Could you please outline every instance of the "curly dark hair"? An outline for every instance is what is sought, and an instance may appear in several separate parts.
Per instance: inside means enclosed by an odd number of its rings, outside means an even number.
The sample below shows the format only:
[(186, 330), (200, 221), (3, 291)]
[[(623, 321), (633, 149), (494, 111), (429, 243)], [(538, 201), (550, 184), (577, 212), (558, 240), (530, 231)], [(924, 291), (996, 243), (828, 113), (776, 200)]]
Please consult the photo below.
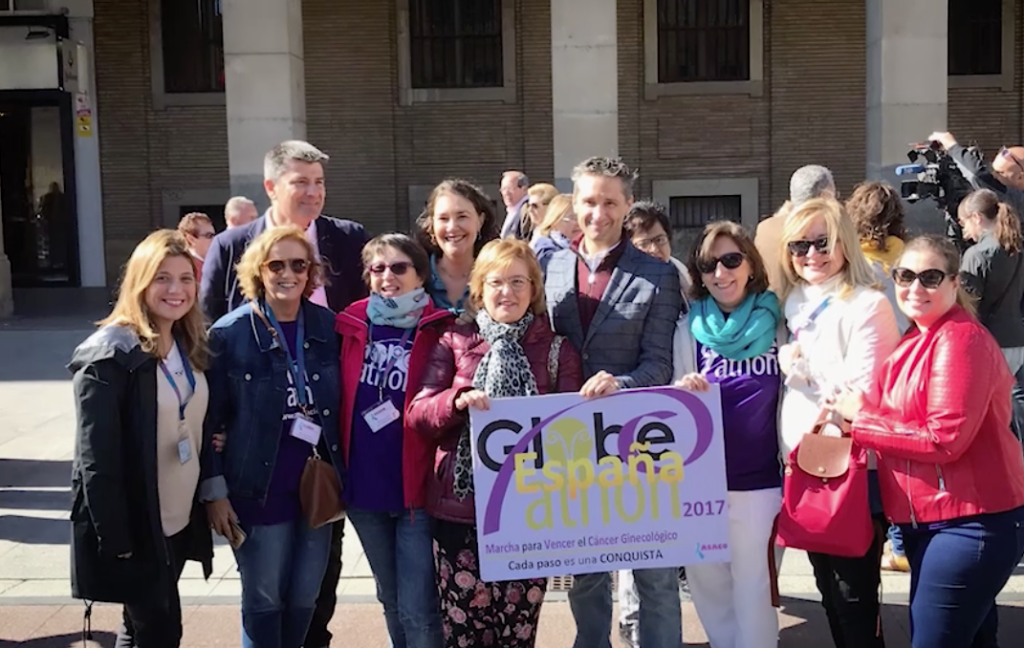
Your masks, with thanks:
[(433, 234), (433, 219), (435, 203), (440, 196), (447, 193), (459, 196), (471, 202), (476, 212), (484, 218), (478, 238), (474, 246), (474, 257), (478, 254), (485, 244), (499, 237), (500, 226), (494, 203), (482, 188), (468, 180), (455, 178), (444, 180), (433, 189), (422, 212), (416, 221), (417, 226), (414, 237), (431, 256), (440, 256), (441, 252)]
[(869, 241), (879, 251), (888, 251), (886, 240), (890, 235), (904, 240), (907, 235), (904, 223), (905, 211), (899, 194), (889, 183), (874, 181), (859, 183), (844, 206), (856, 226), (858, 236), (862, 242)]

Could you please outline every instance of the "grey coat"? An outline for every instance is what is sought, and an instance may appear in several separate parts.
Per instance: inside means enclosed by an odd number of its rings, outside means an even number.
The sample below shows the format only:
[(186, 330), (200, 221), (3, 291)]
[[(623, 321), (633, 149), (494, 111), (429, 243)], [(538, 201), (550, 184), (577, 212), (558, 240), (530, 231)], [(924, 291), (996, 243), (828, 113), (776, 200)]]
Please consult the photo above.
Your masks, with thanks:
[(682, 305), (678, 271), (675, 267), (637, 250), (628, 240), (624, 239), (621, 244), (626, 246), (612, 275), (589, 329), (584, 333), (578, 306), (577, 275), (577, 253), (571, 249), (558, 251), (552, 256), (547, 269), (546, 290), (548, 309), (555, 332), (566, 337), (582, 354), (584, 381), (603, 369), (617, 377), (624, 388), (666, 385), (672, 377), (672, 354), (673, 336)]

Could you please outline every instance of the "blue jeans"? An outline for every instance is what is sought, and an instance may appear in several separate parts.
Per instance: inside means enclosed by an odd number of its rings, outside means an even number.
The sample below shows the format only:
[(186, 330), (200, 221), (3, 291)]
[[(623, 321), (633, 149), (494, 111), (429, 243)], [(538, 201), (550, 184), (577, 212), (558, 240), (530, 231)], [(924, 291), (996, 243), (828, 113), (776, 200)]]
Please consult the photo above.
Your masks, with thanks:
[(312, 530), (302, 515), (291, 522), (274, 525), (242, 525), (247, 535), (246, 541), (234, 553), (241, 579), (242, 648), (298, 648), (303, 645), (327, 564), (331, 535), (331, 524)]
[(429, 517), (423, 509), (417, 509), (394, 513), (373, 511), (351, 508), (348, 512), (348, 517), (358, 534), (375, 579), (378, 599), (383, 605), (386, 624), (393, 648), (441, 648), (443, 643), (437, 585), (435, 578), (432, 535)]
[(998, 616), (995, 599), (1010, 577), (1024, 553), (1024, 507), (1007, 512), (973, 517), (937, 530), (914, 529), (902, 524), (904, 544), (911, 567), (911, 591), (910, 598), (911, 639), (913, 648), (995, 648), (997, 644)]
[(890, 541), (893, 555), (898, 556), (905, 556), (902, 532), (899, 526), (894, 524), (890, 524), (887, 534)]
[[(640, 645), (644, 648), (680, 648), (682, 644), (682, 625), (678, 575), (678, 567), (634, 570), (633, 574), (640, 601), (639, 616)], [(611, 575), (606, 572), (574, 576), (574, 586), (569, 595), (570, 606), (576, 623), (577, 633), (573, 648), (611, 648), (609, 635), (612, 621)]]

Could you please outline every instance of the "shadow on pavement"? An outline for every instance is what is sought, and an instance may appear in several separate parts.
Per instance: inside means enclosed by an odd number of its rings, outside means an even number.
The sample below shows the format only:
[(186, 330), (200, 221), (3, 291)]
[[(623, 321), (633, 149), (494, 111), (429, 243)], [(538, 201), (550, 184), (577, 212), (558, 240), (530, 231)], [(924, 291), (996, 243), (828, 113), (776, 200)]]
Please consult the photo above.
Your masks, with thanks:
[(34, 544), (51, 545), (70, 544), (71, 528), (68, 519), (52, 519), (13, 515), (0, 515), (0, 540), (6, 540), (16, 543), (32, 545)]
[(17, 642), (10, 642), (0, 639), (0, 648), (17, 645), (21, 648), (69, 648), (73, 646), (85, 648), (110, 648), (114, 646), (116, 635), (109, 632), (93, 632), (91, 641), (83, 642), (83, 634), (68, 634), (35, 638)]
[(0, 492), (0, 509), (50, 510), (69, 511), (71, 503), (69, 491), (5, 490)]
[[(72, 461), (64, 461), (15, 459), (0, 459), (0, 487), (9, 488), (19, 488), (23, 487), (34, 488), (61, 488), (70, 489)], [(4, 503), (0, 503), (0, 507), (4, 507)]]

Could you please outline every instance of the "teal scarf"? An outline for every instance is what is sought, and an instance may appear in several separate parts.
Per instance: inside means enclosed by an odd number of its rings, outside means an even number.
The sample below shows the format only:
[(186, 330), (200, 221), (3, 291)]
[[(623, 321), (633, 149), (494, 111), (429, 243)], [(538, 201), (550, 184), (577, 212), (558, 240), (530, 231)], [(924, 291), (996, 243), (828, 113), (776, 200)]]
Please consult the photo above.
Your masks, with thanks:
[(773, 292), (768, 291), (753, 295), (749, 295), (727, 318), (710, 295), (698, 301), (693, 305), (689, 318), (690, 332), (700, 344), (729, 359), (738, 361), (756, 357), (769, 351), (776, 338), (777, 325), (781, 315), (777, 297)]
[(430, 299), (423, 288), (418, 288), (393, 298), (383, 296), (378, 293), (371, 293), (367, 307), (367, 316), (371, 323), (381, 326), (390, 326), (403, 329), (414, 328), (418, 323)]

